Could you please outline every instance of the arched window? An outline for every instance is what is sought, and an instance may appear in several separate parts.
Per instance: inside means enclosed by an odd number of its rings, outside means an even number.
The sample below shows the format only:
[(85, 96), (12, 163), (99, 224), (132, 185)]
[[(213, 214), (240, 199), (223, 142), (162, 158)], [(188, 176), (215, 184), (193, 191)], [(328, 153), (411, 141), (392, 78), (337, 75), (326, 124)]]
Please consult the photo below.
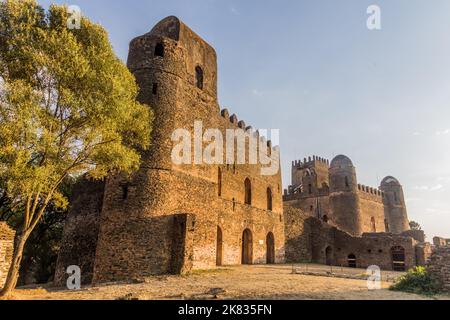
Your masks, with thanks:
[(273, 208), (272, 203), (272, 191), (270, 187), (268, 187), (267, 190), (267, 210), (272, 211)]
[(222, 195), (222, 172), (221, 168), (218, 168), (218, 196), (221, 197)]
[(376, 231), (376, 225), (375, 218), (373, 217), (371, 217), (371, 231), (375, 233)]
[(246, 178), (244, 185), (245, 189), (245, 204), (250, 205), (252, 204), (252, 197), (251, 182), (249, 178)]
[(128, 197), (128, 191), (129, 193), (128, 185), (125, 184), (121, 186), (122, 192), (122, 200), (126, 200)]
[(197, 88), (202, 89), (203, 89), (203, 85), (204, 77), (202, 68), (199, 66), (198, 65), (195, 69), (196, 75), (196, 84)]
[(312, 184), (309, 184), (308, 186), (308, 190), (309, 194), (312, 194)]
[(345, 186), (348, 187), (349, 187), (349, 181), (347, 176), (345, 176)]
[(158, 43), (155, 47), (154, 56), (164, 57), (164, 45), (162, 43)]
[(389, 224), (387, 219), (384, 220), (385, 226), (385, 232), (390, 232), (389, 228)]

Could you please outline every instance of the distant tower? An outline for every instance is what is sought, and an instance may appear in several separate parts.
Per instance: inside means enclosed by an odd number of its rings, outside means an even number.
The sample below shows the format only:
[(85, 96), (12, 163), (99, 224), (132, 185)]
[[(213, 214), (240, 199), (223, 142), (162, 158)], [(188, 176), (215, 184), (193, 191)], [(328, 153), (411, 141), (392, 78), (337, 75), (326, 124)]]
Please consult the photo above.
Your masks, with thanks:
[(330, 192), (330, 203), (331, 211), (333, 212), (334, 222), (338, 228), (351, 234), (356, 236), (361, 235), (361, 225), (359, 212), (360, 212), (356, 172), (352, 162), (349, 158), (343, 155), (339, 155), (331, 161), (329, 170)]
[(403, 190), (401, 185), (397, 179), (391, 176), (388, 176), (382, 180), (380, 188), (385, 194), (383, 200), (385, 208), (385, 214), (388, 226), (390, 232), (398, 234), (410, 229), (409, 224)]

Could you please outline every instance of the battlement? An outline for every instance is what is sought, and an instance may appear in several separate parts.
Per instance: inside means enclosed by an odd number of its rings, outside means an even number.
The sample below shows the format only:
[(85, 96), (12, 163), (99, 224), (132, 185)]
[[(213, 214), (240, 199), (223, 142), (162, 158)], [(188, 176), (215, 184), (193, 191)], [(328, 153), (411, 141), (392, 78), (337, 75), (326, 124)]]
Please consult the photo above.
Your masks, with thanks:
[(358, 184), (358, 191), (366, 193), (372, 195), (382, 198), (385, 197), (385, 193), (378, 188), (371, 187), (360, 184)]
[(329, 162), (330, 163), (328, 159), (313, 155), (314, 156), (309, 156), (307, 159), (306, 157), (302, 160), (298, 160), (292, 161), (292, 167), (298, 168), (300, 169), (302, 168), (311, 166), (316, 164), (317, 163), (325, 164), (325, 165), (329, 166)]
[(232, 114), (231, 117), (227, 108), (225, 108), (220, 111), (220, 115), (221, 117), (229, 122), (229, 126), (228, 127), (232, 129), (237, 129), (237, 128), (241, 129), (245, 132), (250, 135), (250, 134), (254, 136), (252, 137), (259, 138), (260, 143), (262, 144), (266, 144), (268, 148), (269, 148), (273, 151), (279, 151), (279, 145), (273, 146), (271, 140), (267, 140), (265, 136), (260, 136), (260, 134), (259, 130), (254, 131), (252, 126), (248, 126), (244, 120), (238, 120), (238, 118), (236, 114)]

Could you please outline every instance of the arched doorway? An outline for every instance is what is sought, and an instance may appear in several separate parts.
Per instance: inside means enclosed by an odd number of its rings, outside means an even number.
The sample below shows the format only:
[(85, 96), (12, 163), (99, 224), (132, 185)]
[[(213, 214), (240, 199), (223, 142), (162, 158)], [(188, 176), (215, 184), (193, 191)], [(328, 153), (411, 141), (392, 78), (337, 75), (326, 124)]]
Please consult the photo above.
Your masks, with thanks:
[(405, 271), (405, 249), (400, 246), (396, 246), (391, 249), (392, 263), (394, 272), (395, 271)]
[(218, 225), (217, 230), (217, 236), (216, 255), (216, 265), (218, 266), (222, 266), (223, 262), (223, 237), (221, 228)]
[(245, 229), (243, 233), (242, 242), (242, 264), (252, 264), (253, 260), (253, 253), (252, 234), (250, 230), (249, 229)]
[(348, 267), (351, 268), (355, 268), (357, 267), (356, 260), (356, 256), (353, 254), (349, 254), (348, 257)]
[(266, 263), (269, 264), (274, 264), (275, 262), (275, 243), (274, 236), (272, 232), (270, 232), (267, 234), (266, 241)]
[(333, 265), (334, 263), (333, 254), (333, 250), (331, 246), (328, 246), (325, 251), (326, 259), (326, 264), (329, 265)]

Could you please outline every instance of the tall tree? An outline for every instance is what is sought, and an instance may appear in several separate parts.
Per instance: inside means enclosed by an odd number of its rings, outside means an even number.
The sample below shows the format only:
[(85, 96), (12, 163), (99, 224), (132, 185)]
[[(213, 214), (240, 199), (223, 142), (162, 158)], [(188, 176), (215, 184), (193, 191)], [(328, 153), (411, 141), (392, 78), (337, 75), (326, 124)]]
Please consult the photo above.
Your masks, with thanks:
[(24, 208), (23, 218), (16, 233), (14, 254), (5, 285), (0, 295), (7, 295), (16, 286), (24, 245), (49, 204), (58, 207), (67, 207), (67, 201), (60, 189), (61, 183), (68, 177), (86, 173), (93, 178), (99, 179), (116, 172), (131, 173), (139, 168), (140, 153), (148, 148), (150, 143), (151, 124), (153, 116), (150, 108), (135, 101), (139, 89), (133, 76), (114, 53), (105, 30), (83, 16), (80, 29), (68, 28), (72, 17), (65, 6), (51, 6), (47, 12), (33, 0), (7, 0), (0, 3), (0, 180), (10, 205)]

